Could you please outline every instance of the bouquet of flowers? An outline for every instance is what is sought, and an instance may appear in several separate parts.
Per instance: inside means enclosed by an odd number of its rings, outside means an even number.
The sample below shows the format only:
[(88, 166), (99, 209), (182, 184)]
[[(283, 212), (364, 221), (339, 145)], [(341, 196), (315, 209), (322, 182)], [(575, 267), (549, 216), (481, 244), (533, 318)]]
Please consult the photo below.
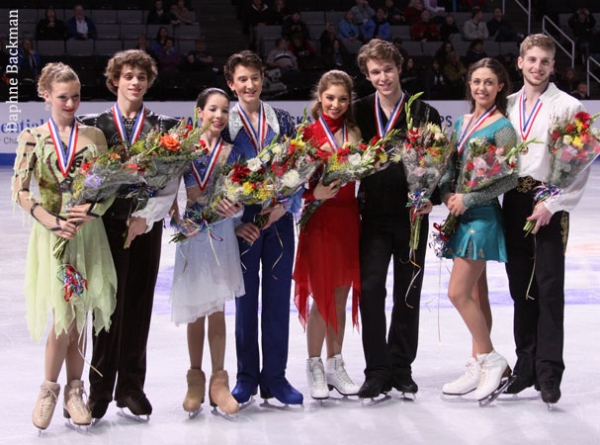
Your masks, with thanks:
[[(456, 193), (467, 193), (481, 190), (498, 180), (513, 173), (516, 166), (515, 154), (526, 151), (527, 145), (538, 141), (534, 140), (523, 141), (507, 152), (504, 148), (490, 143), (484, 138), (475, 138), (470, 140), (465, 162), (460, 172), (456, 187)], [(455, 231), (459, 223), (457, 216), (450, 213), (441, 226), (434, 224), (434, 226), (439, 232), (437, 241), (444, 245)], [(440, 257), (445, 249), (437, 249)]]
[(171, 237), (170, 242), (178, 243), (183, 241), (200, 233), (210, 229), (211, 225), (223, 219), (217, 212), (217, 206), (221, 199), (220, 197), (203, 206), (197, 202), (187, 207), (183, 219), (175, 215), (171, 216), (170, 226), (175, 229), (175, 234)]
[[(551, 155), (551, 173), (548, 183), (543, 183), (538, 187), (534, 197), (536, 201), (543, 201), (552, 196), (558, 195), (563, 190), (568, 187), (577, 179), (578, 175), (592, 163), (600, 153), (600, 130), (591, 126), (600, 113), (590, 116), (587, 112), (582, 111), (575, 114), (574, 117), (557, 122), (553, 127), (550, 134), (550, 141), (548, 148)], [(532, 232), (537, 222), (532, 220), (526, 222), (524, 229), (526, 236)]]
[(410, 207), (411, 225), (411, 231), (409, 247), (413, 250), (418, 249), (422, 216), (417, 213), (426, 201), (430, 200), (431, 195), (445, 172), (452, 154), (453, 148), (447, 135), (438, 124), (426, 123), (418, 127), (414, 127), (412, 118), (410, 114), (411, 103), (423, 93), (411, 96), (405, 107), (407, 126), (406, 140), (401, 147), (401, 156), (407, 179), (409, 189), (407, 206)]
[[(65, 208), (68, 208), (87, 203), (96, 203), (110, 198), (116, 194), (122, 186), (142, 183), (146, 172), (147, 164), (138, 158), (136, 152), (129, 152), (124, 144), (119, 144), (104, 152), (89, 162), (83, 164), (73, 178), (71, 186), (71, 197)], [(68, 240), (59, 237), (54, 246), (53, 251), (54, 258), (63, 260)]]
[[(401, 158), (399, 146), (393, 142), (397, 138), (398, 130), (393, 130), (382, 138), (375, 136), (368, 145), (363, 143), (357, 143), (353, 144), (347, 143), (334, 153), (323, 150), (317, 149), (316, 155), (324, 162), (324, 168), (322, 176), (322, 184), (328, 185), (339, 179), (341, 187), (349, 182), (358, 180), (387, 168), (391, 162), (399, 162)], [(299, 223), (300, 228), (304, 228), (312, 215), (325, 201), (320, 199), (309, 203), (304, 206)]]
[(185, 124), (185, 119), (166, 133), (153, 130), (143, 139), (139, 140), (131, 146), (130, 151), (137, 154), (134, 158), (148, 167), (144, 176), (145, 187), (140, 187), (132, 191), (129, 196), (134, 198), (138, 201), (136, 210), (143, 208), (153, 193), (164, 187), (168, 181), (181, 175), (185, 170), (191, 161), (207, 155), (206, 148), (199, 139), (205, 128)]
[(265, 202), (265, 209), (279, 204), (284, 204), (304, 186), (311, 178), (320, 164), (320, 159), (317, 155), (317, 149), (308, 142), (303, 140), (304, 134), (304, 129), (308, 123), (305, 114), (302, 123), (297, 129), (295, 138), (284, 138), (282, 142), (269, 144), (259, 156), (268, 167), (268, 173), (274, 187), (274, 193), (270, 201)]

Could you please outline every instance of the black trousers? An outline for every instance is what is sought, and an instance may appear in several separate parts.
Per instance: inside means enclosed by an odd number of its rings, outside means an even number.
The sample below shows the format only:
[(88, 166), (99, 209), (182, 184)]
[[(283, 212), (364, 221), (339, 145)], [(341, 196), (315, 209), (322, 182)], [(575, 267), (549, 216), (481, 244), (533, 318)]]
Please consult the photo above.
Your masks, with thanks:
[[(361, 229), (360, 248), (360, 264), (362, 295), (361, 305), (362, 339), (366, 363), (365, 376), (387, 380), (401, 374), (411, 374), (411, 365), (417, 354), (419, 328), (420, 298), (424, 269), (428, 229), (428, 217), (424, 217), (421, 228), (419, 246), (415, 253), (416, 263), (421, 268), (419, 274), (411, 284), (414, 275), (419, 269), (413, 265), (409, 257), (410, 224), (408, 214), (400, 216), (380, 218), (367, 216), (363, 216)], [(389, 334), (387, 334), (385, 304), (387, 274), (391, 258), (393, 262), (394, 283), (393, 292), (393, 306), (390, 323)], [(410, 291), (405, 299), (410, 284)]]
[(549, 224), (540, 228), (537, 234), (524, 237), (523, 227), (534, 206), (532, 187), (536, 185), (531, 180), (521, 179), (517, 188), (505, 194), (503, 202), (503, 210), (508, 258), (506, 268), (511, 296), (514, 302), (514, 335), (516, 347), (517, 361), (514, 371), (519, 376), (538, 383), (560, 383), (564, 369), (563, 353), (564, 335), (564, 291), (565, 257), (569, 225), (569, 213), (561, 211), (554, 214)]
[(110, 211), (103, 218), (117, 274), (118, 284), (116, 299), (116, 308), (111, 318), (111, 325), (109, 331), (101, 331), (98, 336), (93, 336), (93, 349), (92, 364), (103, 376), (91, 369), (89, 374), (90, 386), (90, 399), (111, 401), (114, 388), (114, 399), (118, 400), (125, 395), (143, 393), (146, 371), (146, 350), (152, 311), (154, 292), (159, 266), (162, 236), (162, 221), (156, 222), (151, 231), (135, 238), (128, 249), (123, 248), (127, 229), (126, 220), (114, 218)]

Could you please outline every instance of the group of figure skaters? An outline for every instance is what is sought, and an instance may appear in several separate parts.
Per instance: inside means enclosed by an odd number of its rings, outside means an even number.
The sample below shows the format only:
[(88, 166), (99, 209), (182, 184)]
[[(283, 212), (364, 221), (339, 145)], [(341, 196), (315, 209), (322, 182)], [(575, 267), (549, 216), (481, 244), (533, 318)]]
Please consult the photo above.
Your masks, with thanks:
[[(472, 110), (455, 123), (456, 156), (465, 159), (471, 138), (482, 138), (508, 150), (522, 140), (537, 139), (519, 159), (515, 172), (481, 191), (457, 194), (452, 186), (463, 163), (454, 161), (439, 185), (439, 197), (423, 205), (420, 241), (412, 263), (409, 259), (410, 224), (407, 181), (403, 166), (397, 163), (361, 181), (356, 195), (354, 183), (312, 181), (291, 202), (269, 209), (267, 223), (260, 229), (254, 222), (262, 206), (243, 206), (223, 199), (217, 209), (223, 219), (211, 228), (177, 245), (171, 298), (173, 322), (186, 325), (190, 365), (183, 408), (191, 414), (198, 412), (205, 397), (225, 415), (233, 415), (257, 393), (289, 405), (303, 404), (303, 395), (286, 380), (292, 278), (295, 282), (294, 298), (307, 338), (307, 376), (312, 399), (328, 399), (331, 388), (346, 396), (373, 399), (394, 389), (409, 395), (419, 391), (410, 368), (417, 355), (422, 274), (413, 279), (415, 266), (423, 269), (427, 246), (428, 212), (442, 201), (461, 223), (447, 246), (453, 264), (448, 293), (472, 336), (472, 352), (463, 375), (442, 387), (445, 395), (462, 395), (474, 391), (477, 400), (486, 400), (512, 374), (506, 359), (495, 350), (490, 335), (492, 320), (486, 280), (486, 261), (506, 262), (510, 294), (514, 301), (514, 332), (517, 356), (507, 393), (517, 393), (534, 384), (546, 404), (558, 402), (563, 371), (564, 262), (570, 211), (581, 198), (588, 173), (561, 194), (541, 203), (535, 203), (532, 189), (549, 177), (550, 159), (546, 145), (553, 116), (583, 111), (582, 104), (548, 82), (554, 67), (555, 44), (549, 37), (537, 33), (523, 40), (518, 63), (525, 81), (523, 89), (509, 96), (510, 82), (501, 63), (486, 57), (469, 69), (467, 95)], [(28, 327), (34, 340), (43, 337), (49, 312), (54, 326), (47, 339), (43, 383), (33, 414), (33, 424), (42, 430), (49, 426), (60, 393), (59, 374), (65, 362), (64, 415), (77, 425), (88, 425), (105, 415), (111, 400), (140, 420), (149, 417), (153, 408), (144, 391), (147, 345), (165, 214), (179, 218), (176, 196), (182, 178), (175, 177), (152, 195), (145, 207), (132, 213), (133, 202), (126, 192), (103, 202), (66, 207), (72, 192), (70, 179), (82, 164), (122, 141), (133, 143), (153, 129), (170, 130), (178, 121), (146, 109), (142, 98), (157, 76), (155, 63), (142, 51), (130, 50), (117, 53), (106, 66), (106, 86), (118, 97), (114, 105), (101, 114), (76, 118), (81, 87), (75, 71), (61, 63), (49, 63), (43, 69), (37, 88), (52, 113), (47, 124), (21, 132), (12, 183), (14, 200), (34, 218), (25, 273)], [(210, 179), (220, 165), (254, 157), (275, 138), (295, 135), (296, 127), (289, 113), (260, 101), (264, 65), (255, 53), (244, 51), (230, 56), (224, 68), (227, 84), (239, 101), (231, 108), (228, 93), (216, 88), (205, 89), (198, 97), (195, 111), (206, 128), (201, 138), (210, 150), (210, 163), (194, 162), (183, 176), (187, 200), (183, 215), (206, 204)], [(353, 101), (353, 81), (347, 73), (335, 70), (324, 73), (316, 86), (311, 114), (315, 121), (304, 130), (304, 138), (325, 151), (334, 152), (346, 143), (386, 136), (392, 129), (407, 130), (405, 106), (408, 98), (399, 81), (403, 58), (392, 44), (375, 38), (359, 50), (358, 66), (377, 92)], [(366, 365), (364, 382), (359, 386), (348, 376), (342, 354), (348, 295), (352, 293), (352, 324), (360, 322)], [(87, 297), (67, 302), (56, 272), (61, 264), (52, 254), (57, 237), (68, 239), (66, 256), (88, 281)], [(235, 298), (236, 377), (232, 391), (225, 368), (225, 302)], [(87, 312), (93, 313), (94, 332), (87, 404), (83, 397), (84, 342)], [(301, 200), (326, 200), (300, 232), (295, 262), (294, 214), (302, 208)], [(414, 100), (409, 111), (415, 125), (440, 122), (439, 112), (421, 100)], [(393, 307), (387, 332), (385, 304), (389, 262), (393, 263)], [(212, 363), (207, 391), (202, 362), (206, 329)], [(523, 237), (525, 221), (536, 220), (534, 236)], [(38, 198), (29, 189), (32, 178), (38, 183)], [(206, 242), (211, 234), (219, 242)]]

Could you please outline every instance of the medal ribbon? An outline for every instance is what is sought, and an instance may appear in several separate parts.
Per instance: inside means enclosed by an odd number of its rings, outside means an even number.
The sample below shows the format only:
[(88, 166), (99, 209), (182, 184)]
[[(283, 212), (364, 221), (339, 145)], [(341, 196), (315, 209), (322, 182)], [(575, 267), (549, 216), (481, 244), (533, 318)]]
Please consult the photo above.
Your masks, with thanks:
[[(326, 136), (328, 141), (331, 146), (336, 152), (340, 147), (335, 138), (330, 128), (322, 115), (319, 118), (319, 122)], [(344, 121), (341, 128), (342, 132), (342, 146), (348, 139), (348, 131), (346, 125)]]
[(138, 140), (142, 130), (145, 119), (145, 108), (142, 104), (142, 108), (138, 111), (132, 131), (131, 135), (129, 139), (127, 137), (127, 131), (124, 124), (122, 115), (119, 108), (116, 102), (112, 108), (113, 114), (113, 119), (121, 140), (128, 142), (132, 145)]
[(264, 107), (261, 101), (258, 117), (258, 131), (255, 130), (248, 115), (243, 109), (238, 102), (237, 106), (242, 123), (254, 146), (257, 155), (261, 152), (264, 147), (264, 144), (267, 132), (267, 122)]
[(200, 190), (204, 191), (207, 185), (209, 179), (218, 162), (218, 159), (223, 145), (223, 141), (221, 137), (219, 137), (211, 153), (207, 168), (203, 176), (196, 168), (195, 162), (192, 162), (192, 171)]
[(523, 141), (527, 140), (531, 131), (534, 122), (537, 116), (543, 105), (541, 101), (541, 94), (538, 98), (529, 116), (527, 116), (526, 111), (526, 98), (525, 93), (523, 90), (521, 94), (519, 100), (521, 105), (519, 108), (519, 115), (520, 131), (521, 137)]
[(474, 132), (480, 127), (481, 127), (485, 120), (493, 115), (497, 108), (495, 104), (494, 104), (483, 113), (471, 127), (471, 122), (473, 119), (472, 115), (465, 127), (462, 130), (458, 139), (458, 144), (457, 148), (460, 155), (464, 148), (465, 143)]
[(73, 121), (66, 152), (65, 154), (64, 145), (60, 138), (60, 134), (57, 125), (51, 116), (48, 122), (48, 124), (50, 135), (53, 142), (58, 161), (59, 168), (63, 177), (67, 177), (75, 156), (78, 137), (78, 126), (75, 120)]
[(394, 127), (398, 119), (403, 108), (406, 97), (406, 93), (403, 93), (394, 107), (391, 113), (388, 122), (384, 127), (383, 120), (382, 111), (380, 107), (380, 102), (378, 93), (376, 91), (375, 98), (375, 113), (378, 136), (381, 138), (385, 137)]

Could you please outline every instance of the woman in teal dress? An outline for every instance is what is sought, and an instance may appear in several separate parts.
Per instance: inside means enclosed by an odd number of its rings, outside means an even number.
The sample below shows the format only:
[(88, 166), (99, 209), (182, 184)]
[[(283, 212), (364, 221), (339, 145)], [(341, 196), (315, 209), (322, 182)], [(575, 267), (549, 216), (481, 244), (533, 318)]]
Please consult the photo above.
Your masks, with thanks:
[[(20, 133), (12, 183), (13, 198), (34, 220), (28, 250), (25, 277), (25, 295), (27, 307), (27, 322), (33, 340), (40, 340), (46, 328), (48, 314), (53, 313), (53, 328), (48, 336), (45, 353), (45, 378), (32, 416), (33, 424), (42, 431), (49, 426), (60, 390), (57, 381), (64, 361), (66, 367), (67, 385), (64, 392), (64, 415), (76, 425), (90, 425), (91, 415), (82, 398), (84, 390), (81, 378), (84, 365), (85, 329), (88, 313), (93, 313), (95, 331), (109, 328), (111, 315), (115, 307), (116, 275), (102, 219), (98, 218), (110, 203), (84, 204), (67, 209), (74, 175), (84, 162), (89, 162), (106, 148), (106, 141), (100, 130), (76, 123), (75, 116), (80, 100), (80, 83), (74, 71), (63, 63), (50, 63), (45, 66), (38, 83), (38, 92), (51, 110), (51, 117), (47, 123)], [(66, 262), (72, 265), (87, 281), (87, 290), (68, 299), (59, 273)], [(54, 257), (53, 248), (59, 237), (69, 240), (62, 261)], [(33, 178), (37, 184), (40, 197), (36, 200), (29, 188)]]
[[(446, 256), (454, 259), (448, 292), (449, 298), (460, 313), (472, 336), (473, 347), (472, 355), (467, 362), (467, 372), (454, 381), (443, 386), (443, 393), (449, 395), (462, 395), (474, 391), (479, 402), (489, 397), (510, 376), (510, 369), (505, 359), (494, 350), (490, 336), (491, 326), (491, 313), (487, 290), (486, 273), (486, 261), (492, 260), (505, 262), (507, 258), (501, 212), (498, 196), (515, 187), (517, 183), (517, 171), (494, 182), (480, 190), (463, 193), (453, 193), (450, 186), (459, 176), (460, 168), (450, 168), (440, 183), (443, 199), (451, 214), (458, 217), (459, 225), (448, 241)], [(468, 95), (471, 105), (471, 113), (457, 119), (454, 130), (457, 147), (456, 159), (450, 165), (466, 168), (466, 159), (470, 142), (477, 140), (503, 148), (507, 153), (516, 143), (516, 134), (510, 122), (505, 116), (510, 85), (507, 73), (500, 63), (493, 59), (485, 58), (471, 66), (468, 75)]]

